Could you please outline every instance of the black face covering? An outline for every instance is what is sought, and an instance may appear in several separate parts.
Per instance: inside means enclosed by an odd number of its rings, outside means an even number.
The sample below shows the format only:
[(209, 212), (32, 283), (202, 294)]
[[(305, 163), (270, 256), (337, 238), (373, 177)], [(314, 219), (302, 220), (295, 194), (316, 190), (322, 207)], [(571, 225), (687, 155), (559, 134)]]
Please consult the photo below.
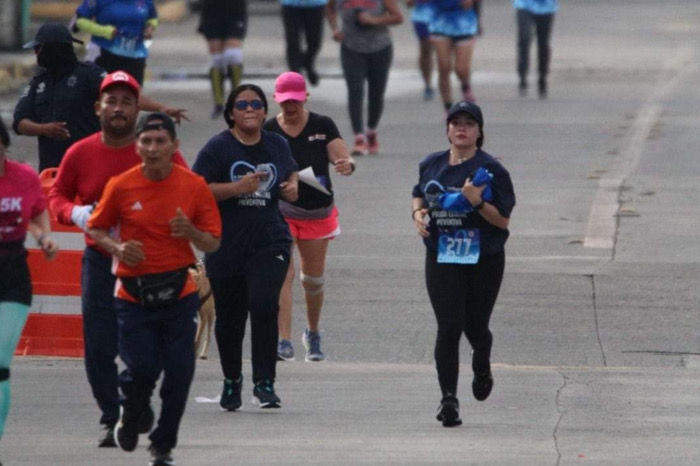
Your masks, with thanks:
[(58, 75), (66, 74), (71, 71), (77, 63), (77, 59), (72, 44), (54, 43), (47, 43), (42, 45), (39, 53), (37, 57), (37, 61), (38, 65), (48, 70), (49, 74)]

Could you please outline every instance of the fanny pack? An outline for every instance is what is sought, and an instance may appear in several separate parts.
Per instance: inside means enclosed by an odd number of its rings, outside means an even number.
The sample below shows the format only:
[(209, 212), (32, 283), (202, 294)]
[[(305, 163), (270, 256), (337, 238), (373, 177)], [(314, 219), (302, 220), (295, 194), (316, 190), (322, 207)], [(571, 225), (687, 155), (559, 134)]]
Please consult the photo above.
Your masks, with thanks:
[(181, 293), (186, 283), (189, 272), (187, 267), (163, 273), (150, 274), (134, 277), (120, 277), (123, 288), (146, 309), (157, 309), (169, 306), (175, 304), (179, 299)]

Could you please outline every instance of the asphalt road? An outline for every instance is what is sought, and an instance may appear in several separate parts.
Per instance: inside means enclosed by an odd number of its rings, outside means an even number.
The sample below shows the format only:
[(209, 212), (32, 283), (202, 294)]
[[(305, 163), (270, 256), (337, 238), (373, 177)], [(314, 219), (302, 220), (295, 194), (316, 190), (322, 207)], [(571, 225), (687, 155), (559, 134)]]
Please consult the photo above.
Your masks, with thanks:
[[(248, 404), (240, 414), (220, 413), (216, 405), (195, 402), (195, 396), (216, 397), (221, 379), (215, 348), (211, 360), (200, 363), (175, 455), (179, 465), (248, 464), (592, 464), (699, 465), (697, 434), (700, 428), (700, 343), (697, 313), (700, 252), (697, 242), (700, 165), (699, 100), (700, 4), (690, 0), (564, 0), (555, 22), (549, 99), (517, 96), (514, 17), (510, 1), (491, 0), (484, 5), (484, 34), (475, 52), (473, 86), (485, 116), (486, 151), (498, 156), (511, 173), (519, 201), (512, 216), (505, 281), (493, 317), (495, 391), (485, 404), (471, 401), (468, 344), (463, 345), (464, 370), (460, 390), (464, 427), (447, 430), (433, 419), (440, 396), (431, 359), (436, 326), (423, 284), (423, 247), (410, 221), (410, 195), (419, 162), (427, 153), (447, 147), (441, 104), (421, 101), (421, 81), (415, 66), (417, 47), (409, 23), (394, 29), (395, 56), (380, 133), (381, 155), (359, 159), (357, 172), (350, 178), (334, 178), (343, 235), (333, 242), (328, 256), (327, 295), (321, 327), (329, 362), (280, 364), (278, 390), (285, 407), (274, 414), (257, 412)], [(95, 449), (97, 413), (79, 360), (17, 358), (13, 365), (13, 409), (0, 448), (3, 465), (144, 465), (147, 458), (142, 448), (133, 454)], [(225, 127), (223, 121), (211, 121), (208, 83), (195, 77), (208, 68), (205, 43), (196, 33), (196, 18), (162, 26), (153, 45), (146, 94), (189, 110), (192, 121), (181, 127), (182, 151), (191, 162), (208, 138)], [(245, 48), (247, 76), (271, 95), (274, 76), (284, 69), (284, 47), (280, 18), (270, 14), (252, 16)], [(352, 140), (336, 46), (327, 35), (319, 62), (321, 85), (311, 89), (310, 109), (333, 117), (347, 140)], [(36, 165), (35, 141), (15, 136), (12, 153)], [(302, 302), (295, 293), (294, 343), (301, 354)], [(7, 119), (17, 95), (1, 96), (0, 110)]]

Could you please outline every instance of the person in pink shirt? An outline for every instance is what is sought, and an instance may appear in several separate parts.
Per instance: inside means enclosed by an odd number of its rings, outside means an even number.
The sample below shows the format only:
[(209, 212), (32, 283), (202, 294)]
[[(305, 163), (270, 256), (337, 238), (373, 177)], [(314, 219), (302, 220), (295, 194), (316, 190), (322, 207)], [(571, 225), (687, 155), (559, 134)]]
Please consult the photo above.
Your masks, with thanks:
[(0, 438), (2, 438), (5, 423), (10, 407), (10, 367), (13, 355), (28, 315), (32, 297), (32, 287), (24, 242), (28, 230), (34, 238), (48, 259), (53, 259), (58, 251), (58, 245), (50, 236), (50, 222), (40, 181), (33, 169), (28, 165), (7, 159), (7, 148), (10, 142), (9, 134), (4, 124), (0, 118)]
[[(102, 130), (77, 142), (68, 149), (60, 165), (56, 179), (49, 193), (49, 207), (60, 223), (77, 226), (85, 231), (87, 222), (109, 179), (139, 164), (141, 160), (136, 151), (135, 140), (135, 124), (139, 112), (137, 104), (141, 88), (135, 78), (123, 71), (117, 71), (106, 76), (100, 87), (100, 95), (96, 107)], [(112, 256), (96, 245), (93, 239), (86, 235), (86, 247), (82, 262), (82, 310), (84, 329), (86, 371), (93, 394), (102, 413), (100, 421), (104, 428), (104, 433), (99, 442), (99, 447), (116, 447), (113, 437), (114, 426), (119, 418), (119, 404), (118, 373), (115, 359), (117, 355), (117, 319), (113, 295), (115, 278), (111, 271)], [(141, 433), (147, 433), (153, 427), (153, 412), (148, 410), (140, 426)], [(179, 152), (174, 157), (174, 162), (180, 165), (188, 166)]]

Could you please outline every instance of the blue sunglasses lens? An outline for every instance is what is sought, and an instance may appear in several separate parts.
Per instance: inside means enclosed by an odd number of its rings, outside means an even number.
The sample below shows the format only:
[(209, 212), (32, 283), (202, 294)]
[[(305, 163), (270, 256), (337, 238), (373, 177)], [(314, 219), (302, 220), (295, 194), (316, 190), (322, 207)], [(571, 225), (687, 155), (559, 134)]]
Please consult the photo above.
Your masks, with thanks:
[(254, 110), (259, 110), (263, 108), (263, 104), (261, 100), (255, 99), (250, 101), (242, 100), (235, 102), (234, 106), (237, 110), (242, 111), (246, 110), (250, 106)]

